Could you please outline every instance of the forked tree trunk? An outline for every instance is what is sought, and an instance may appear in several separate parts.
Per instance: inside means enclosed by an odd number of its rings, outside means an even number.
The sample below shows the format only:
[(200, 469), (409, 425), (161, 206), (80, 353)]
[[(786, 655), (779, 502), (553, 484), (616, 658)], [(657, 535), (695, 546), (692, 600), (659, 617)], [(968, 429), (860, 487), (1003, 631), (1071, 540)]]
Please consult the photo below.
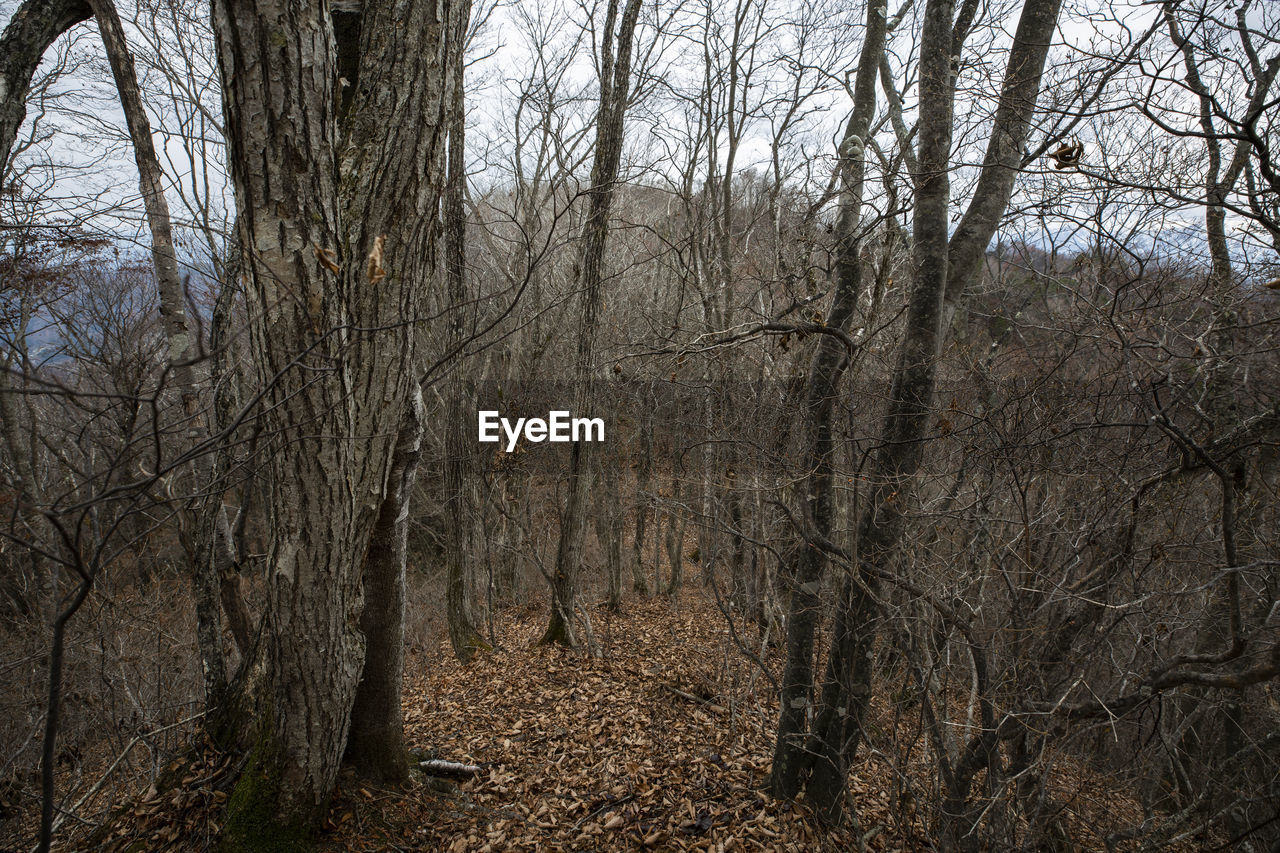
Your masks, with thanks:
[[(815, 638), (823, 607), (822, 582), (825, 561), (817, 547), (798, 548), (798, 563), (783, 581), (791, 587), (787, 626), (787, 656), (783, 674), (778, 732), (769, 784), (776, 797), (793, 798), (804, 788), (810, 766), (808, 721), (813, 713)], [(835, 294), (826, 325), (846, 331), (861, 296), (860, 223), (865, 177), (865, 144), (875, 110), (875, 81), (887, 31), (887, 0), (871, 0), (867, 6), (865, 39), (855, 80), (854, 106), (838, 150), (841, 187), (837, 224), (837, 263), (835, 269)], [(832, 500), (833, 408), (850, 355), (835, 337), (822, 335), (810, 370), (805, 401), (805, 451), (804, 522), (828, 539), (833, 521)]]
[[(955, 80), (951, 55), (963, 45), (966, 23), (953, 28), (953, 0), (927, 0), (921, 44), (919, 144), (916, 154), (913, 257), (915, 277), (902, 344), (878, 447), (873, 455), (869, 474), (872, 484), (858, 528), (857, 577), (846, 576), (841, 583), (820, 700), (809, 737), (800, 739), (798, 711), (804, 710), (808, 690), (785, 675), (783, 716), (773, 776), (776, 791), (791, 797), (807, 784), (810, 800), (827, 820), (838, 820), (844, 812), (848, 765), (861, 739), (863, 718), (871, 698), (872, 653), (876, 636), (876, 599), (881, 576), (890, 571), (901, 542), (912, 483), (924, 451), (936, 379), (936, 366), (944, 337), (945, 304), (959, 300), (980, 273), (985, 252), (1006, 209), (1019, 170), (1062, 0), (1026, 0), (1010, 54), (988, 145), (974, 195), (953, 236), (948, 240), (949, 170)], [(810, 666), (811, 658), (793, 653), (789, 636), (788, 668)], [(865, 52), (857, 80), (875, 73)], [(801, 573), (801, 583), (820, 579), (820, 568)], [(821, 512), (814, 512), (810, 524), (821, 533)], [(810, 505), (822, 508), (822, 493), (811, 493)], [(784, 733), (791, 735), (784, 749)]]
[[(395, 559), (366, 561), (372, 531), (383, 510), (406, 403), (418, 380), (418, 328), (436, 259), (432, 237), (441, 186), (445, 100), (445, 28), (456, 7), (391, 0), (364, 3), (358, 34), (341, 27), (344, 38), (359, 37), (358, 73), (340, 125), (336, 31), (316, 6), (297, 0), (216, 0), (213, 15), (227, 121), (229, 161), (237, 198), (252, 348), (264, 399), (265, 434), (271, 441), (266, 469), (272, 490), (266, 609), (253, 689), (255, 718), (247, 727), (252, 756), (230, 800), (223, 844), (229, 850), (287, 849), (308, 844), (333, 789), (365, 660), (365, 639), (360, 626), (362, 578), (370, 590), (394, 588), (403, 565)], [(382, 666), (367, 673), (398, 695), (398, 671)], [(395, 603), (387, 600), (385, 631), (393, 642), (400, 627)]]

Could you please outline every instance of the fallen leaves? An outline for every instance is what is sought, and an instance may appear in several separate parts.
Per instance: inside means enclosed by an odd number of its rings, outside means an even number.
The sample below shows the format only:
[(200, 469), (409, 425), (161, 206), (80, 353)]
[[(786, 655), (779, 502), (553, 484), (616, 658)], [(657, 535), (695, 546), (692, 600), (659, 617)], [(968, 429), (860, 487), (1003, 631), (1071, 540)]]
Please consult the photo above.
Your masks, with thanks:
[[(345, 769), (321, 838), (321, 851), (433, 850), (466, 853), (509, 851), (816, 851), (825, 850), (912, 851), (933, 849), (914, 806), (892, 795), (894, 770), (864, 749), (850, 776), (859, 824), (823, 830), (801, 806), (771, 799), (764, 791), (777, 717), (777, 700), (735, 648), (715, 605), (692, 591), (676, 606), (662, 599), (629, 600), (624, 614), (593, 613), (606, 652), (599, 660), (561, 649), (534, 646), (546, 615), (525, 607), (506, 612), (497, 637), (499, 648), (461, 667), (450, 654), (446, 637), (429, 656), (412, 659), (406, 669), (404, 711), (407, 738), (421, 761), (466, 763), (474, 772), (456, 778), (420, 777), (406, 789), (386, 789), (361, 780)], [(218, 822), (226, 801), (227, 761), (212, 754), (169, 769), (180, 785), (147, 790), (117, 828), (106, 849), (215, 850)], [(1097, 776), (1059, 756), (1055, 795), (1064, 804), (1095, 815), (1137, 806), (1119, 791), (1099, 785)], [(918, 750), (906, 771), (924, 781), (932, 770)], [(872, 702), (873, 727), (888, 723), (891, 713), (881, 698)], [(1096, 835), (1075, 814), (1063, 816), (1077, 838)], [(777, 649), (767, 663), (778, 668)]]
[[(692, 594), (676, 607), (662, 599), (629, 600), (623, 615), (591, 614), (597, 625), (609, 624), (600, 660), (557, 648), (535, 647), (546, 614), (524, 610), (507, 613), (496, 638), (501, 649), (460, 667), (447, 652), (447, 644), (407, 674), (405, 712), (408, 740), (431, 757), (485, 766), (486, 772), (461, 784), (452, 796), (418, 787), (403, 796), (377, 802), (378, 814), (364, 820), (381, 834), (358, 836), (351, 825), (340, 826), (323, 840), (326, 851), (389, 849), (393, 846), (454, 851), (545, 850), (688, 850), (721, 851), (851, 849), (851, 832), (818, 833), (802, 808), (770, 800), (763, 792), (777, 704), (749, 675), (749, 665), (734, 651), (724, 620), (712, 604)], [(363, 798), (348, 797), (335, 808), (369, 809)]]

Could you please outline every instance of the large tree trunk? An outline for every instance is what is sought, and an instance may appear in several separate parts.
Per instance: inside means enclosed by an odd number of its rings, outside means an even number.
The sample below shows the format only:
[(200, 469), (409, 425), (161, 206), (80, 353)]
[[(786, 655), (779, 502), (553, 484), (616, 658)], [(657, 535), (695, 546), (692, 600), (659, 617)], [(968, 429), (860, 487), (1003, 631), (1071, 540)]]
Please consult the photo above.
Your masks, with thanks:
[[(365, 647), (357, 629), (359, 565), (367, 540), (360, 534), (348, 488), (364, 501), (381, 491), (381, 482), (371, 484), (352, 445), (324, 438), (352, 434), (341, 384), (333, 379), (345, 370), (338, 341), (324, 330), (347, 325), (346, 305), (334, 296), (329, 255), (339, 244), (336, 123), (328, 117), (333, 101), (332, 32), (327, 22), (298, 0), (251, 5), (223, 0), (213, 7), (227, 118), (229, 159), (238, 202), (240, 239), (245, 252), (246, 296), (259, 383), (267, 393), (269, 433), (293, 440), (273, 446), (268, 467), (272, 513), (265, 632), (261, 649), (262, 679), (252, 759), (231, 799), (224, 835), (227, 849), (293, 848), (305, 843), (325, 810), (335, 778)], [(319, 375), (297, 369), (303, 357)]]
[[(447, 13), (454, 8), (396, 0), (364, 4), (359, 28), (341, 26), (343, 39), (359, 38), (359, 69), (339, 127), (338, 48), (333, 27), (318, 7), (298, 0), (217, 0), (213, 13), (246, 278), (246, 299), (270, 453), (266, 467), (272, 490), (265, 621), (255, 672), (251, 759), (230, 801), (223, 845), (233, 850), (290, 848), (306, 844), (329, 802), (366, 653), (360, 620), (362, 568), (372, 589), (394, 589), (402, 566), (394, 559), (365, 563), (371, 534), (382, 510), (405, 405), (417, 383), (419, 321), (434, 265), (433, 231), (440, 191)], [(389, 643), (401, 628), (394, 603), (384, 600)], [(382, 667), (370, 674), (391, 681), (398, 696), (398, 669)]]
[[(574, 416), (585, 416), (590, 394), (589, 386), (594, 353), (597, 319), (602, 301), (604, 255), (609, 229), (608, 219), (621, 157), (624, 118), (630, 91), (630, 68), (633, 36), (641, 5), (639, 0), (629, 0), (618, 23), (618, 0), (609, 0), (600, 68), (600, 101), (597, 118), (595, 150), (577, 280), (581, 292), (577, 350), (574, 366)], [(578, 643), (574, 626), (582, 547), (594, 466), (592, 442), (576, 442), (570, 454), (568, 487), (552, 579), (552, 613), (541, 642), (573, 646)], [(614, 58), (615, 22), (617, 54)]]

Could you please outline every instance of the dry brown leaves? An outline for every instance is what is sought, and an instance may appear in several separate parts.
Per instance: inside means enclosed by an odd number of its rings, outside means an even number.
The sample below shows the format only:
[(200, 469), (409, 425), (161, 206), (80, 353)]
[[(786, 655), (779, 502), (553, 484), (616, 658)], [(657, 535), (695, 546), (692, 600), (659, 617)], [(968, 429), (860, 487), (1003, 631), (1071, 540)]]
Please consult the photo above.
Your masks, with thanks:
[[(525, 607), (503, 613), (496, 638), (499, 648), (462, 667), (450, 654), (447, 639), (407, 664), (404, 704), (408, 741), (422, 756), (482, 766), (482, 774), (463, 782), (419, 777), (405, 789), (379, 788), (344, 771), (319, 847), (324, 851), (692, 850), (713, 851), (786, 851), (853, 850), (912, 851), (933, 849), (910, 804), (894, 800), (891, 769), (863, 749), (849, 780), (860, 825), (824, 831), (802, 807), (773, 800), (762, 791), (772, 751), (777, 709), (770, 685), (737, 650), (717, 607), (695, 589), (675, 605), (661, 599), (627, 601), (623, 614), (591, 613), (605, 654), (593, 659), (580, 652), (534, 646), (545, 626), (546, 610)], [(226, 760), (210, 754), (171, 770), (178, 785), (164, 794), (150, 790), (132, 806), (106, 846), (110, 850), (214, 850), (229, 778)], [(1116, 821), (1137, 818), (1134, 800), (1066, 756), (1058, 756), (1055, 789), (1070, 833), (1080, 849), (1090, 848)], [(891, 715), (881, 700), (872, 704), (873, 727), (888, 724)], [(921, 764), (907, 770), (925, 785), (931, 768)]]
[[(325, 850), (438, 849), (452, 851), (551, 850), (856, 850), (851, 832), (822, 833), (800, 808), (768, 799), (761, 787), (769, 765), (776, 711), (766, 682), (728, 677), (729, 669), (741, 665), (722, 616), (711, 604), (691, 595), (676, 608), (661, 600), (629, 601), (621, 615), (591, 614), (606, 650), (599, 660), (561, 649), (533, 646), (544, 628), (545, 612), (509, 613), (497, 634), (500, 649), (462, 668), (442, 649), (406, 680), (406, 723), (410, 741), (435, 757), (482, 765), (485, 772), (450, 791), (438, 791), (439, 783), (417, 783), (410, 792), (381, 791), (348, 779), (335, 809), (336, 829), (326, 838)], [(871, 841), (870, 849), (894, 849), (891, 837), (882, 833)]]
[(143, 851), (179, 851), (215, 849), (218, 838), (220, 818), (228, 798), (227, 789), (233, 781), (230, 757), (208, 748), (201, 753), (171, 763), (162, 775), (159, 787), (152, 785), (109, 824), (104, 838), (92, 836), (79, 839), (69, 847), (128, 853)]

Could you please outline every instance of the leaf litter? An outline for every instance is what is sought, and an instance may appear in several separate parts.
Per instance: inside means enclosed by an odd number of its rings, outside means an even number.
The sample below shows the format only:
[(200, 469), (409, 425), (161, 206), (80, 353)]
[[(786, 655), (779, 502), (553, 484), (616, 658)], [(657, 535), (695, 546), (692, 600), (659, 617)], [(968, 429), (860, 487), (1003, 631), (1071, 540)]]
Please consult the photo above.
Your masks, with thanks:
[[(411, 850), (492, 853), (499, 851), (923, 851), (935, 849), (912, 804), (894, 793), (894, 772), (878, 749), (861, 749), (849, 781), (858, 821), (823, 828), (803, 804), (774, 800), (765, 791), (778, 712), (772, 685), (781, 668), (781, 649), (751, 651), (771, 669), (767, 676), (737, 648), (734, 635), (710, 595), (694, 588), (675, 603), (663, 598), (628, 599), (621, 614), (592, 609), (602, 655), (535, 644), (545, 628), (546, 608), (514, 607), (498, 615), (494, 648), (463, 667), (451, 654), (446, 636), (425, 653), (411, 655), (406, 664), (403, 706), (407, 741), (417, 757), (477, 766), (480, 772), (466, 779), (417, 775), (405, 788), (379, 787), (344, 769), (317, 848), (325, 853)], [(207, 747), (166, 768), (175, 785), (162, 793), (151, 787), (123, 809), (93, 850), (213, 850), (236, 769)], [(1117, 825), (1141, 823), (1141, 809), (1121, 786), (1065, 757), (1058, 762), (1054, 788), (1077, 849), (1102, 849), (1102, 837)], [(927, 786), (932, 770), (919, 750), (904, 763), (915, 784)], [(869, 730), (889, 725), (891, 710), (878, 698), (870, 710)], [(83, 837), (64, 840), (65, 849), (86, 849)], [(737, 640), (753, 637), (739, 626)]]

